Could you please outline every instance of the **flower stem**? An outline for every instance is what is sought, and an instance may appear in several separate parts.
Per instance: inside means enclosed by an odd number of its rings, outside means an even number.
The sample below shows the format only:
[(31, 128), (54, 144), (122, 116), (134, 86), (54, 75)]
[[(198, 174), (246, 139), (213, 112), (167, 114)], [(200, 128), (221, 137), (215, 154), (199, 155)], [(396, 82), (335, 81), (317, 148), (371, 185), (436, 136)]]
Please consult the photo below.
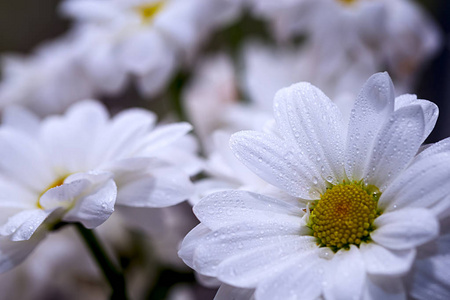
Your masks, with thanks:
[(112, 290), (111, 300), (127, 299), (125, 282), (123, 274), (117, 270), (106, 254), (99, 241), (92, 230), (87, 229), (83, 225), (79, 223), (75, 223), (75, 226), (83, 238), (102, 271)]

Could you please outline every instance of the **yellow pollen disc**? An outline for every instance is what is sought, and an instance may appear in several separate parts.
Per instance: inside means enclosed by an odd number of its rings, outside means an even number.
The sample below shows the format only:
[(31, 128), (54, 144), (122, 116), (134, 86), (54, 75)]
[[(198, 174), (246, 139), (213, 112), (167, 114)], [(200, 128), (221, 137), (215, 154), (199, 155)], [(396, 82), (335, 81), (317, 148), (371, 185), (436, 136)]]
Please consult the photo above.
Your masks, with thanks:
[(143, 22), (144, 23), (148, 23), (153, 20), (153, 19), (157, 13), (161, 10), (164, 4), (164, 0), (160, 0), (162, 1), (156, 1), (146, 4), (141, 5), (136, 7), (136, 9), (141, 17)]
[(369, 235), (373, 228), (372, 224), (375, 218), (379, 215), (377, 211), (377, 204), (380, 194), (377, 188), (373, 187), (366, 187), (360, 182), (353, 182), (349, 183), (344, 181), (344, 183), (336, 185), (326, 191), (311, 211), (309, 222), (309, 227), (313, 230), (313, 234), (317, 239), (319, 245), (323, 247), (328, 247), (336, 251), (342, 248), (348, 248), (351, 244), (358, 245), (363, 241), (367, 241), (370, 239)]
[(45, 209), (41, 206), (40, 202), (40, 199), (44, 193), (45, 193), (52, 188), (59, 186), (63, 184), (65, 179), (68, 177), (66, 176), (64, 176), (57, 179), (53, 182), (39, 195), (37, 203), (37, 207), (40, 209)]

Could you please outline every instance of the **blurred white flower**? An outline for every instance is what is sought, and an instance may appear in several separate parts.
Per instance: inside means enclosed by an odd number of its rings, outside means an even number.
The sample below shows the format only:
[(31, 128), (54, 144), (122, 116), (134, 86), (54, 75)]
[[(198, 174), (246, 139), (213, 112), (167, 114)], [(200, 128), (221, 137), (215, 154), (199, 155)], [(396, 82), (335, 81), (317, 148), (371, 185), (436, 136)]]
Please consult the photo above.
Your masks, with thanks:
[(352, 111), (347, 130), (339, 109), (318, 89), (307, 83), (299, 83), (279, 91), (275, 97), (274, 112), (278, 134), (244, 131), (234, 135), (230, 143), (235, 154), (242, 162), (263, 179), (290, 195), (292, 199), (282, 199), (245, 191), (226, 191), (209, 195), (194, 206), (194, 212), (201, 223), (186, 236), (179, 252), (180, 258), (202, 275), (214, 277), (227, 284), (242, 288), (255, 289), (255, 299), (315, 299), (321, 296), (327, 299), (335, 299), (404, 297), (405, 293), (402, 278), (411, 268), (415, 258), (416, 248), (437, 237), (439, 232), (437, 216), (444, 209), (439, 203), (448, 195), (450, 152), (437, 148), (416, 155), (419, 148), (434, 126), (437, 118), (437, 107), (429, 101), (419, 100), (412, 94), (395, 98), (392, 82), (386, 72), (372, 76), (363, 87)]
[(84, 65), (95, 81), (99, 85), (106, 91), (112, 88), (103, 80), (106, 78), (116, 83), (116, 87), (120, 87), (120, 79), (130, 73), (137, 76), (137, 83), (141, 92), (146, 95), (153, 95), (161, 91), (178, 66), (198, 47), (200, 42), (217, 26), (230, 21), (239, 11), (239, 5), (222, 0), (109, 0), (105, 1), (93, 0), (68, 0), (63, 3), (62, 8), (63, 13), (77, 19), (78, 24), (85, 33), (85, 42)]
[[(440, 34), (438, 28), (425, 12), (412, 1), (408, 0), (354, 0), (350, 1), (338, 0), (283, 0), (274, 2), (269, 0), (251, 0), (253, 10), (255, 14), (271, 21), (274, 26), (274, 30), (278, 39), (285, 40), (299, 34), (304, 34), (314, 46), (316, 54), (324, 64), (324, 68), (334, 69), (339, 66), (347, 66), (359, 64), (375, 63), (378, 71), (388, 69), (398, 81), (402, 81), (404, 85), (410, 84), (422, 64), (435, 53), (440, 44)], [(410, 88), (409, 85), (401, 88)]]
[(40, 47), (30, 56), (8, 55), (4, 55), (2, 63), (2, 80), (0, 83), (0, 108), (3, 109), (9, 105), (20, 105), (25, 106), (41, 117), (54, 113), (61, 113), (69, 106), (76, 101), (88, 98), (95, 94), (95, 88), (78, 63), (79, 51), (77, 44), (77, 40), (75, 35), (71, 34), (63, 38), (53, 42), (44, 44)]
[(158, 158), (154, 153), (166, 147), (187, 133), (192, 128), (187, 122), (155, 127), (155, 115), (143, 109), (131, 109), (123, 111), (110, 120), (106, 109), (97, 102), (85, 101), (72, 106), (65, 115), (48, 117), (41, 122), (27, 111), (13, 106), (4, 112), (4, 123), (0, 129), (0, 152), (3, 158), (0, 164), (0, 205), (2, 209), (0, 228), (0, 271), (8, 270), (23, 260), (54, 225), (60, 221), (69, 222), (79, 222), (88, 228), (94, 228), (103, 223), (112, 213), (115, 205), (137, 207), (162, 207), (176, 204), (188, 198), (194, 189), (188, 175), (178, 168)]

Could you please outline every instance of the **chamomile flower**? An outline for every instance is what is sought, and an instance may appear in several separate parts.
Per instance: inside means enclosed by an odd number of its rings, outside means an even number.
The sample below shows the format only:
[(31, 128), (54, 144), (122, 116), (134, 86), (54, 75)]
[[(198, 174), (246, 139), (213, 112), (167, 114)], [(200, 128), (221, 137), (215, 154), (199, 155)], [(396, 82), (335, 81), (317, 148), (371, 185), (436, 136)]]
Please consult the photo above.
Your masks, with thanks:
[(346, 299), (404, 297), (405, 293), (402, 278), (411, 268), (414, 261), (417, 247), (437, 237), (439, 230), (437, 216), (442, 208), (440, 201), (448, 195), (450, 153), (439, 148), (416, 155), (420, 146), (433, 128), (437, 118), (437, 107), (429, 101), (419, 100), (413, 95), (405, 95), (395, 98), (392, 82), (386, 73), (380, 73), (372, 76), (363, 87), (356, 101), (347, 128), (338, 108), (317, 88), (308, 83), (298, 83), (279, 91), (275, 97), (274, 106), (277, 134), (248, 131), (236, 133), (231, 139), (230, 144), (236, 156), (254, 172), (269, 183), (292, 196), (288, 199), (237, 190), (215, 193), (203, 199), (193, 208), (201, 223), (186, 236), (179, 252), (180, 258), (202, 275), (214, 277), (231, 286), (255, 290), (255, 299)]
[(119, 81), (118, 79), (130, 74), (137, 76), (137, 84), (141, 92), (146, 95), (153, 95), (159, 92), (165, 85), (178, 66), (193, 53), (203, 39), (217, 26), (231, 20), (239, 11), (238, 5), (224, 0), (207, 1), (201, 0), (111, 0), (104, 1), (92, 0), (68, 0), (63, 3), (62, 8), (63, 13), (77, 20), (77, 24), (85, 31), (86, 47), (83, 63), (99, 85), (102, 85), (102, 78), (114, 76), (108, 72), (112, 69), (116, 70), (114, 80)]
[(435, 54), (440, 44), (440, 33), (437, 26), (424, 10), (410, 0), (283, 0), (274, 2), (269, 0), (251, 0), (254, 13), (269, 20), (273, 25), (276, 36), (280, 39), (285, 40), (304, 33), (315, 46), (316, 55), (321, 57), (321, 61), (326, 61), (324, 68), (340, 68), (353, 64), (366, 64), (368, 58), (375, 61), (378, 67), (384, 69), (388, 67), (394, 78), (408, 84), (413, 80), (413, 76), (429, 58)]
[(186, 134), (191, 128), (189, 124), (183, 123), (160, 126), (155, 127), (155, 115), (143, 109), (130, 109), (122, 112), (110, 119), (105, 108), (97, 102), (85, 101), (72, 106), (65, 115), (49, 117), (40, 122), (37, 118), (25, 110), (16, 107), (7, 109), (3, 119), (4, 123), (0, 129), (0, 151), (2, 158), (0, 165), (0, 206), (2, 211), (0, 222), (0, 272), (6, 271), (21, 262), (45, 236), (49, 231), (61, 222), (78, 222), (88, 228), (94, 228), (105, 222), (113, 212), (115, 206), (146, 207), (162, 207), (176, 204), (188, 198), (193, 188), (188, 176), (183, 171), (161, 159), (155, 153)]

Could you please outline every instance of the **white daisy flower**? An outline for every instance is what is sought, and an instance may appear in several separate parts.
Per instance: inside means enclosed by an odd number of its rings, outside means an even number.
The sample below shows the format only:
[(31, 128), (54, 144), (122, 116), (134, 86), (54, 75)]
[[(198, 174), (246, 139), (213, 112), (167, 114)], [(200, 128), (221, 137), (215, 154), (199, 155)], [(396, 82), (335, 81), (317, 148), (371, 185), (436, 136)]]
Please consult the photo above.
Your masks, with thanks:
[(395, 98), (392, 82), (386, 72), (372, 76), (363, 87), (352, 111), (347, 130), (339, 110), (320, 90), (308, 83), (299, 83), (279, 91), (275, 97), (274, 110), (278, 135), (251, 131), (236, 133), (230, 143), (237, 157), (254, 172), (269, 183), (291, 195), (296, 201), (244, 191), (228, 191), (211, 194), (193, 208), (201, 223), (187, 235), (179, 252), (180, 257), (190, 266), (205, 276), (217, 277), (221, 282), (240, 288), (255, 289), (255, 299), (346, 299), (404, 297), (402, 278), (410, 269), (415, 257), (416, 247), (436, 238), (440, 229), (437, 219), (441, 200), (448, 194), (450, 151), (424, 151), (416, 157), (420, 146), (433, 128), (437, 118), (437, 107), (429, 101), (419, 100), (413, 95), (405, 95)]
[(96, 89), (78, 63), (79, 50), (75, 31), (73, 33), (61, 39), (48, 43), (43, 44), (31, 56), (8, 55), (3, 57), (2, 64), (2, 79), (0, 83), (0, 110), (10, 105), (18, 105), (25, 106), (41, 117), (54, 113), (61, 113), (73, 103), (80, 100), (92, 97)]
[(418, 6), (413, 1), (407, 0), (281, 0), (276, 2), (268, 0), (251, 0), (254, 13), (264, 18), (269, 19), (274, 26), (276, 35), (280, 39), (285, 40), (299, 34), (305, 34), (315, 44), (316, 54), (322, 58), (326, 57), (326, 68), (333, 68), (340, 65), (348, 66), (349, 61), (355, 64), (367, 64), (367, 58), (376, 61), (377, 65), (384, 68), (388, 67), (393, 76), (398, 80), (402, 80), (406, 84), (411, 83), (413, 74), (417, 72), (426, 60), (435, 54), (440, 45), (440, 33), (438, 28), (431, 18)]
[(62, 8), (63, 13), (77, 19), (79, 24), (86, 32), (86, 47), (84, 65), (101, 86), (103, 77), (111, 77), (110, 70), (115, 68), (117, 75), (132, 74), (137, 76), (137, 83), (140, 91), (147, 95), (153, 95), (161, 91), (179, 64), (197, 48), (199, 44), (215, 27), (232, 19), (239, 11), (238, 5), (222, 0), (112, 0), (103, 1), (95, 0), (68, 0), (63, 3)]
[(169, 145), (187, 133), (192, 127), (186, 123), (173, 124), (155, 127), (155, 114), (142, 109), (131, 109), (123, 111), (110, 120), (106, 109), (97, 102), (85, 101), (72, 106), (65, 115), (48, 117), (41, 122), (27, 111), (17, 107), (8, 109), (3, 118), (4, 123), (0, 129), (0, 151), (2, 158), (0, 165), (0, 206), (2, 210), (0, 222), (0, 271), (5, 271), (15, 266), (24, 259), (47, 233), (61, 222), (78, 222), (89, 228), (94, 228), (105, 222), (114, 210), (114, 206), (147, 207), (162, 207), (176, 204), (188, 198), (193, 188), (188, 176), (178, 168), (158, 158), (154, 153)]

